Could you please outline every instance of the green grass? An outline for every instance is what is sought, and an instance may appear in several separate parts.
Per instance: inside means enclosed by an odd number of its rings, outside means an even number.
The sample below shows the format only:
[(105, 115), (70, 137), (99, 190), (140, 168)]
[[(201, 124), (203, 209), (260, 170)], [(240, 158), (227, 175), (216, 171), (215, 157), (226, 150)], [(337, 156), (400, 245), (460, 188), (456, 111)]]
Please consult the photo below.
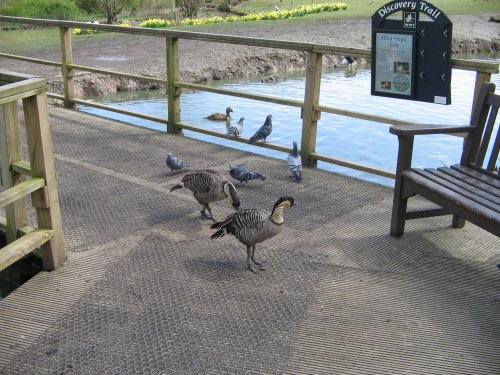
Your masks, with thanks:
[[(448, 15), (461, 14), (466, 14), (489, 13), (500, 14), (500, 0), (435, 0), (430, 2)], [(349, 5), (347, 10), (326, 14), (307, 16), (311, 20), (319, 20), (327, 18), (342, 19), (349, 19), (370, 18), (377, 9), (387, 3), (387, 0), (376, 0), (372, 5), (369, 0), (343, 0), (341, 1)], [(282, 9), (290, 9), (302, 5), (322, 2), (322, 0), (315, 1), (307, 0), (281, 0), (276, 1), (268, 0), (251, 0), (243, 2), (234, 9), (240, 11), (247, 13), (254, 13), (274, 10), (275, 5)]]

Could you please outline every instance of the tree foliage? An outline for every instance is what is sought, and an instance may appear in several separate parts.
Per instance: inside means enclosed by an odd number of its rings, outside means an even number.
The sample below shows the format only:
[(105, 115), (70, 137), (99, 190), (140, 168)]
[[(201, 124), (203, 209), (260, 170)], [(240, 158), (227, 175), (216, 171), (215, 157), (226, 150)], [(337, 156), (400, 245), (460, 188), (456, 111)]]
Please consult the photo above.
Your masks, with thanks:
[(108, 24), (117, 23), (117, 16), (122, 12), (125, 7), (134, 7), (139, 0), (76, 0), (77, 5), (83, 10), (90, 14), (102, 14), (106, 16), (107, 22)]
[(5, 2), (4, 6), (0, 9), (3, 15), (18, 16), (41, 18), (70, 19), (76, 19), (82, 17), (82, 13), (73, 0), (12, 0)]
[(185, 16), (191, 18), (197, 17), (199, 9), (200, 9), (203, 4), (204, 4), (205, 0), (176, 0), (176, 4), (179, 8), (181, 13)]

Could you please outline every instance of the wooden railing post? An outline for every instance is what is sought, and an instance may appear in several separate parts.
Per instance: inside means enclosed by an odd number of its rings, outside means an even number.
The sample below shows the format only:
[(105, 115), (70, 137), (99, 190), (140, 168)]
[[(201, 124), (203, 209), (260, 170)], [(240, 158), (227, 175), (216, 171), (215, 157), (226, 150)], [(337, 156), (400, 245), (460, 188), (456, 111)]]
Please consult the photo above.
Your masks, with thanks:
[(62, 67), (63, 84), (64, 94), (64, 105), (69, 108), (75, 106), (73, 101), (75, 89), (74, 88), (74, 70), (67, 67), (68, 64), (73, 64), (72, 48), (71, 37), (71, 29), (67, 27), (60, 27), (60, 41), (61, 45)]
[(45, 187), (42, 191), (33, 193), (32, 198), (33, 205), (36, 207), (38, 226), (42, 228), (53, 230), (53, 237), (47, 242), (41, 246), (44, 270), (51, 271), (57, 268), (64, 262), (65, 258), (64, 245), (62, 235), (62, 227), (55, 166), (53, 154), (52, 142), (47, 103), (47, 94), (44, 92), (37, 95), (31, 96), (23, 99), (23, 103), (26, 127), (27, 140), (31, 167), (31, 173), (32, 177), (45, 178)]
[(168, 113), (167, 128), (167, 132), (174, 134), (182, 135), (182, 129), (176, 125), (180, 120), (180, 89), (176, 89), (175, 84), (180, 79), (179, 68), (179, 47), (178, 49), (179, 42), (177, 37), (166, 37), (166, 46), (167, 78)]
[(315, 111), (314, 106), (319, 104), (320, 85), (321, 81), (322, 63), (322, 53), (309, 52), (307, 57), (306, 78), (305, 89), (304, 106), (302, 110), (302, 129), (301, 150), (303, 165), (309, 167), (316, 167), (317, 161), (312, 158), (311, 153), (315, 152), (317, 129), (317, 123), (320, 117), (321, 112)]
[[(4, 104), (0, 104), (0, 157), (1, 179), (2, 191), (14, 186), (26, 180), (25, 176), (10, 169), (11, 163), (22, 160), (22, 149), (20, 135), (20, 127), (17, 101), (13, 101)], [(8, 244), (16, 240), (18, 236), (18, 229), (28, 224), (28, 217), (25, 199), (19, 199), (5, 207), (6, 220), (7, 224), (6, 231), (6, 242)]]

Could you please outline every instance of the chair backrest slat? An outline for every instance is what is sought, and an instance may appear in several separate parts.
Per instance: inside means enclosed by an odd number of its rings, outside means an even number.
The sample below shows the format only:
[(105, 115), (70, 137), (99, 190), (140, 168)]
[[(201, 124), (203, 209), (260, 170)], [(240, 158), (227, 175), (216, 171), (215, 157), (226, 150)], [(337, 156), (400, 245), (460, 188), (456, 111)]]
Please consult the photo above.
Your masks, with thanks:
[[(500, 147), (500, 128), (496, 121), (500, 104), (500, 95), (495, 95), (495, 85), (489, 82), (485, 82), (482, 87), (476, 100), (472, 115), (470, 124), (477, 129), (467, 137), (465, 142), (461, 162), (462, 165), (470, 165), (490, 172), (494, 172), (497, 165)], [(483, 167), (486, 158), (488, 164)]]
[(478, 166), (482, 166), (488, 149), (493, 131), (495, 126), (495, 122), (499, 108), (491, 107), (487, 122), (483, 134), (480, 147), (476, 159), (476, 163)]

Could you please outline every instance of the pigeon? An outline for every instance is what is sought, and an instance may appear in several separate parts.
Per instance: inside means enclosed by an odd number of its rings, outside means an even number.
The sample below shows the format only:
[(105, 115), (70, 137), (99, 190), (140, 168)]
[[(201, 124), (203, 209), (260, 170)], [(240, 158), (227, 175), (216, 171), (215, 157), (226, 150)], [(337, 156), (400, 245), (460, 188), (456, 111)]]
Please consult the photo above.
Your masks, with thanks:
[(166, 163), (167, 165), (170, 169), (172, 174), (176, 172), (186, 168), (190, 166), (190, 165), (181, 159), (175, 156), (171, 153), (169, 153), (171, 152), (167, 153)]
[(252, 180), (257, 179), (264, 180), (267, 178), (266, 177), (245, 167), (240, 165), (235, 166), (229, 165), (230, 171), (230, 176), (236, 180), (240, 181), (240, 184), (243, 184), (243, 182), (247, 182), (247, 184), (249, 180)]
[(265, 122), (249, 140), (248, 143), (252, 144), (258, 141), (261, 141), (266, 142), (266, 138), (271, 134), (272, 130), (272, 116), (270, 113), (266, 118)]
[(227, 130), (227, 135), (232, 135), (236, 137), (237, 137), (242, 133), (243, 129), (243, 121), (246, 119), (243, 117), (242, 116), (236, 125), (231, 125)]
[(301, 156), (298, 149), (297, 142), (293, 141), (293, 148), (289, 155), (288, 154), (287, 160), (288, 166), (292, 173), (293, 178), (297, 181), (300, 181), (302, 178), (302, 165)]

